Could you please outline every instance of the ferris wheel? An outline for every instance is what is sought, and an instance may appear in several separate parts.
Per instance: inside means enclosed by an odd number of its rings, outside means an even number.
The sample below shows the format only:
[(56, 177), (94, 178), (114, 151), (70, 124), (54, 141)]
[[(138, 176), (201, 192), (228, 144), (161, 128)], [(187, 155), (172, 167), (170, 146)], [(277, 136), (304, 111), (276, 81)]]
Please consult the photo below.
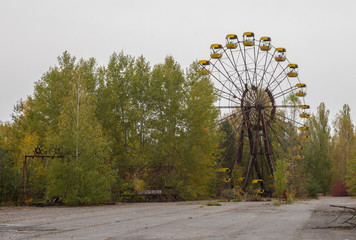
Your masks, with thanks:
[[(218, 124), (228, 126), (230, 130), (225, 139), (225, 152), (231, 152), (234, 158), (229, 167), (233, 168), (237, 165), (243, 165), (244, 173), (241, 179), (244, 191), (251, 182), (251, 176), (260, 179), (261, 187), (265, 188), (262, 181), (268, 176), (273, 176), (275, 169), (275, 159), (282, 151), (292, 162), (304, 157), (298, 153), (303, 148), (298, 142), (309, 138), (306, 132), (308, 128), (305, 124), (305, 120), (310, 116), (309, 112), (310, 106), (305, 104), (306, 84), (299, 81), (298, 64), (289, 62), (286, 55), (286, 49), (281, 47), (276, 48), (272, 46), (270, 37), (262, 37), (257, 41), (253, 32), (245, 32), (240, 40), (236, 34), (228, 34), (225, 39), (225, 45), (215, 44), (210, 45), (210, 60), (199, 60), (201, 68), (199, 73), (208, 76), (213, 83), (218, 99), (216, 106), (220, 111), (220, 116)], [(232, 182), (232, 177), (227, 180)], [(290, 130), (291, 126), (296, 130)]]

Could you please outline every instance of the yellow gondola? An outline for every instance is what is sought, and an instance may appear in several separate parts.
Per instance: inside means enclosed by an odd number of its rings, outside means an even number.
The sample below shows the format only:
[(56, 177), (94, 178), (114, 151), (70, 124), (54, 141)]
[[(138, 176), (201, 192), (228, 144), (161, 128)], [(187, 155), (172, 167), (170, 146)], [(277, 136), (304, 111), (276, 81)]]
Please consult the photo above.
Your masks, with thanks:
[(221, 173), (230, 172), (230, 169), (228, 168), (219, 168), (221, 169), (217, 169), (217, 172)]
[(299, 135), (299, 139), (304, 140), (308, 140), (310, 137), (307, 135)]
[(306, 96), (306, 92), (300, 91), (296, 93), (296, 96), (301, 97), (302, 97)]
[(295, 146), (294, 145), (293, 150), (298, 151), (299, 150), (303, 150), (303, 147), (301, 146)]
[(211, 58), (216, 59), (220, 59), (222, 56), (222, 52), (223, 46), (220, 44), (213, 44), (210, 46), (211, 52)]
[(243, 42), (244, 46), (254, 46), (254, 33), (252, 32), (245, 32), (243, 35)]
[(252, 184), (256, 184), (264, 181), (261, 179), (253, 179), (252, 182)]
[(264, 189), (259, 188), (254, 191), (258, 194), (263, 194), (264, 193)]
[(209, 75), (210, 73), (211, 72), (204, 67), (210, 65), (210, 61), (206, 60), (200, 60), (198, 63), (201, 65), (202, 69), (197, 72), (201, 75)]
[(271, 48), (271, 38), (269, 37), (261, 37), (260, 40), (260, 49), (263, 51), (269, 51)]
[(304, 109), (310, 109), (310, 105), (300, 105), (299, 108)]
[(276, 48), (275, 59), (278, 62), (282, 62), (286, 60), (286, 49), (284, 48)]
[(210, 65), (210, 61), (208, 60), (201, 60), (200, 59), (199, 64), (203, 66)]
[(304, 156), (300, 155), (297, 155), (292, 157), (294, 158), (292, 159), (297, 160), (304, 159)]
[(296, 87), (301, 88), (305, 88), (306, 86), (306, 84), (304, 83), (300, 83), (296, 84)]
[(296, 64), (288, 64), (287, 69), (287, 76), (290, 77), (297, 77), (298, 75), (298, 65)]
[(224, 178), (224, 182), (228, 183), (229, 182), (232, 180), (229, 178)]
[(297, 130), (306, 131), (310, 129), (306, 126), (302, 126), (297, 128), (299, 129)]
[(225, 45), (227, 49), (236, 49), (238, 45), (238, 39), (237, 35), (233, 34), (228, 34), (226, 37), (226, 45)]
[(209, 75), (210, 73), (210, 71), (206, 69), (202, 69), (197, 72), (201, 75)]
[(301, 113), (298, 115), (302, 118), (309, 118), (310, 116), (310, 114), (306, 113)]

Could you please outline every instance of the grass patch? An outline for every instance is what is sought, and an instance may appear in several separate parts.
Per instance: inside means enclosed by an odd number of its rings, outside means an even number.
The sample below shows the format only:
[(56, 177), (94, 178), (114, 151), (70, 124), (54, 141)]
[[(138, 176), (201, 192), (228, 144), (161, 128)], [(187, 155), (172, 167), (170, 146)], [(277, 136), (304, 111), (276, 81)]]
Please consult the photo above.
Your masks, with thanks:
[(221, 204), (217, 202), (210, 202), (205, 205), (209, 206), (221, 206)]
[(274, 202), (274, 206), (280, 206), (286, 204), (291, 204), (294, 202), (290, 200), (286, 201), (278, 201)]
[(226, 202), (228, 201), (224, 199), (223, 200), (219, 200), (216, 202)]

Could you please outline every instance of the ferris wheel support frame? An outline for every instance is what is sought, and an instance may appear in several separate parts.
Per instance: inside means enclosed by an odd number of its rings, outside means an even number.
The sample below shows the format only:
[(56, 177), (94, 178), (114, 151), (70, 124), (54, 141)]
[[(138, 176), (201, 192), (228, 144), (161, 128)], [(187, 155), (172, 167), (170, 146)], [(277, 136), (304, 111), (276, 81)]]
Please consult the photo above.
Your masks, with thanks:
[[(304, 102), (306, 84), (299, 81), (298, 74), (298, 64), (290, 63), (286, 56), (286, 48), (274, 48), (271, 44), (271, 37), (262, 37), (257, 41), (253, 32), (247, 32), (243, 34), (243, 38), (240, 42), (236, 34), (227, 34), (225, 47), (220, 44), (211, 44), (210, 60), (199, 60), (202, 69), (198, 72), (204, 75), (209, 75), (214, 82), (214, 88), (219, 98), (218, 102), (221, 116), (216, 124), (227, 124), (233, 129), (231, 133), (227, 131), (226, 139), (222, 142), (221, 147), (232, 139), (238, 143), (224, 146), (228, 149), (234, 148), (231, 160), (226, 155), (232, 151), (226, 149), (221, 157), (229, 160), (225, 165), (231, 168), (229, 186), (233, 188), (233, 168), (237, 165), (244, 165), (241, 181), (241, 187), (245, 192), (252, 176), (260, 178), (252, 180), (252, 184), (260, 183), (262, 189), (266, 190), (264, 181), (267, 176), (274, 176), (275, 168), (274, 157), (283, 152), (289, 160), (302, 158), (297, 151), (301, 149), (299, 142), (298, 148), (289, 142), (284, 142), (285, 138), (283, 132), (288, 135), (287, 138), (296, 141), (294, 134), (287, 128), (293, 125), (302, 127), (297, 128), (300, 132), (298, 139), (309, 139), (305, 131), (309, 128), (297, 118), (295, 111), (291, 116), (279, 111), (282, 108), (302, 109), (299, 115), (300, 119), (304, 120), (310, 116), (306, 111), (311, 107)], [(303, 100), (296, 103), (292, 101), (288, 103), (288, 97), (291, 93)], [(290, 146), (292, 150), (290, 159), (287, 155), (291, 152), (286, 149)], [(279, 150), (273, 147), (272, 143), (277, 142)], [(286, 123), (287, 125), (274, 120), (277, 118)], [(297, 84), (292, 83), (292, 79), (297, 79)], [(249, 149), (244, 151), (245, 143)], [(257, 188), (253, 191), (261, 193)], [(285, 61), (288, 65), (283, 64)]]

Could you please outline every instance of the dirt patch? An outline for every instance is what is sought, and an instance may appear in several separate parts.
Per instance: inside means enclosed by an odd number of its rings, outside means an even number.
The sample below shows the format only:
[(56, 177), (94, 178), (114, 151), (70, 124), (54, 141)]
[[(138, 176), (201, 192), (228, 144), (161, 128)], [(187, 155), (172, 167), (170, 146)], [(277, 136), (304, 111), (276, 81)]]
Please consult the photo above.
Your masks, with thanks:
[(304, 226), (302, 235), (297, 239), (321, 239), (326, 240), (330, 239), (335, 240), (339, 239), (346, 240), (356, 239), (356, 219), (352, 219), (353, 214), (340, 208), (331, 207), (330, 205), (321, 205), (314, 210), (307, 225)]

